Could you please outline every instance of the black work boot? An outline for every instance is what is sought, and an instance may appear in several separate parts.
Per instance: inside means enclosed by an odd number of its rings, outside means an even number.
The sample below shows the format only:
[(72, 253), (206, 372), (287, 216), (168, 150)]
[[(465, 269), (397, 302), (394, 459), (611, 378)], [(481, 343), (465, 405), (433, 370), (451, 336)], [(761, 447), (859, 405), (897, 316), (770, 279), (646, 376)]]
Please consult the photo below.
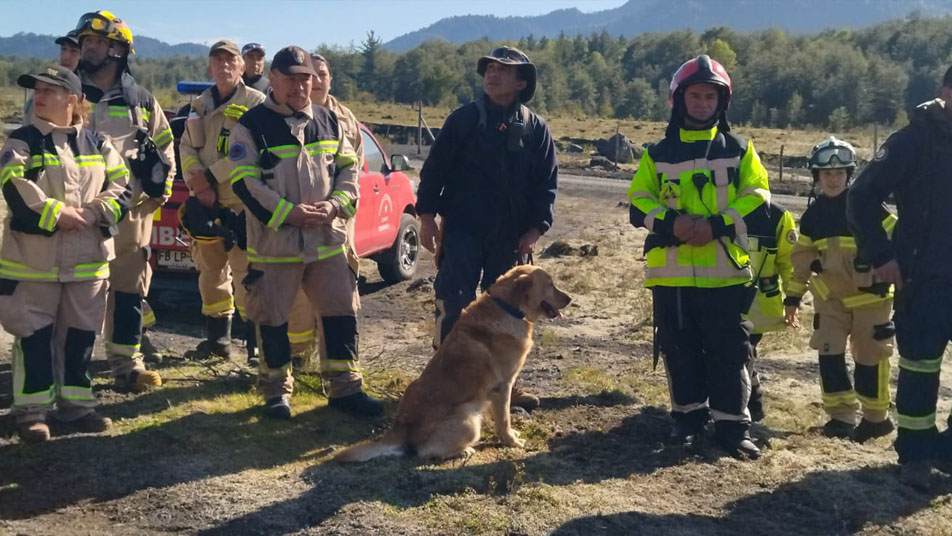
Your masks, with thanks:
[(752, 440), (748, 431), (749, 424), (738, 421), (719, 420), (715, 422), (715, 438), (720, 447), (724, 449), (732, 458), (743, 460), (753, 460), (759, 458), (761, 454), (760, 450)]
[(229, 360), (231, 356), (231, 317), (223, 317), (217, 318), (205, 317), (205, 330), (206, 340), (200, 342), (194, 350), (189, 350), (185, 352), (184, 357), (193, 360), (206, 360), (216, 357), (221, 357)]
[(752, 389), (748, 404), (748, 410), (750, 414), (752, 422), (758, 422), (762, 421), (764, 417), (763, 400), (763, 393), (758, 383), (758, 385)]
[(886, 436), (893, 432), (895, 427), (892, 421), (888, 417), (880, 422), (873, 422), (869, 421), (864, 418), (853, 431), (852, 439), (858, 443), (863, 443), (868, 440)]
[(272, 419), (279, 420), (291, 420), (291, 412), (289, 400), (291, 398), (287, 395), (282, 395), (268, 399), (265, 403), (265, 416)]
[(260, 362), (259, 359), (257, 339), (255, 327), (253, 323), (246, 321), (245, 326), (246, 329), (245, 334), (247, 361), (249, 367), (257, 368)]
[(371, 417), (379, 415), (383, 412), (383, 404), (378, 400), (368, 395), (365, 392), (361, 391), (354, 394), (343, 397), (333, 397), (328, 400), (328, 406), (345, 412), (358, 417)]
[(835, 419), (831, 419), (823, 425), (822, 432), (824, 436), (835, 438), (852, 439), (855, 427), (850, 423), (849, 423)]
[(706, 428), (710, 418), (709, 412), (706, 408), (702, 408), (686, 413), (671, 412), (674, 419), (674, 424), (668, 438), (668, 446), (676, 448), (683, 448), (689, 451), (697, 451), (702, 447), (706, 432)]
[(140, 351), (143, 355), (143, 360), (148, 363), (157, 364), (161, 364), (163, 359), (163, 355), (152, 343), (148, 335), (148, 330), (143, 328), (140, 344)]

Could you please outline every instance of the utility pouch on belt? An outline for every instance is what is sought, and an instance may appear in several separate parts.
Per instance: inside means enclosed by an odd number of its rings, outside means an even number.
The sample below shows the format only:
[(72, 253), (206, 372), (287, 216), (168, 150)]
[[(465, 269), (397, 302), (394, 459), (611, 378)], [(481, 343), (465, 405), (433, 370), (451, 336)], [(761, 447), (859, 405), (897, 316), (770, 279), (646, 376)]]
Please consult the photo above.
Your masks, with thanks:
[(886, 323), (873, 326), (874, 331), (873, 338), (878, 341), (890, 339), (895, 335), (896, 331), (895, 324), (891, 321)]
[(766, 277), (759, 277), (757, 280), (757, 286), (760, 292), (768, 297), (772, 297), (778, 295), (780, 291), (779, 282), (779, 276), (777, 275)]

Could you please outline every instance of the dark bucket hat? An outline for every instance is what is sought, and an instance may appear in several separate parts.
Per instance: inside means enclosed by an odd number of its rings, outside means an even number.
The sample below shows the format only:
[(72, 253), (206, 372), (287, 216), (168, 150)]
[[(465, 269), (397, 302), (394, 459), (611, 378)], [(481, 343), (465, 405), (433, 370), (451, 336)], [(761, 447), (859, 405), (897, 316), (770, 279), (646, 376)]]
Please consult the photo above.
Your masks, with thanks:
[(519, 93), (520, 101), (523, 103), (529, 102), (534, 94), (536, 85), (537, 74), (535, 65), (531, 61), (526, 54), (513, 47), (506, 46), (502, 46), (494, 49), (486, 56), (481, 57), (477, 63), (477, 72), (480, 76), (484, 76), (487, 66), (489, 62), (496, 62), (508, 65), (514, 65), (520, 70), (520, 78), (527, 82), (526, 87)]

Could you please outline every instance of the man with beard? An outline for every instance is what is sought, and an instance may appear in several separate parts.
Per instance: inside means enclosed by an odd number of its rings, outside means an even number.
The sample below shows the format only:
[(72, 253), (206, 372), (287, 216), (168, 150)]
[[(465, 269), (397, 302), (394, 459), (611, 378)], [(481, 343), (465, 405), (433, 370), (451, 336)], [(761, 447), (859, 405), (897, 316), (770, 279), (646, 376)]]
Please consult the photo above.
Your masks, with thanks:
[(82, 15), (75, 30), (81, 47), (79, 74), (83, 84), (83, 92), (92, 104), (89, 125), (96, 132), (107, 135), (126, 160), (131, 173), (129, 184), (132, 196), (128, 211), (115, 229), (115, 257), (110, 263), (110, 279), (105, 333), (107, 356), (118, 387), (140, 391), (161, 385), (161, 378), (157, 372), (146, 369), (140, 349), (143, 327), (154, 322), (154, 316), (145, 301), (151, 277), (151, 269), (148, 262), (153, 215), (169, 197), (174, 169), (173, 137), (163, 110), (152, 94), (138, 85), (129, 70), (128, 57), (133, 52), (133, 36), (128, 26), (111, 12), (102, 10)]

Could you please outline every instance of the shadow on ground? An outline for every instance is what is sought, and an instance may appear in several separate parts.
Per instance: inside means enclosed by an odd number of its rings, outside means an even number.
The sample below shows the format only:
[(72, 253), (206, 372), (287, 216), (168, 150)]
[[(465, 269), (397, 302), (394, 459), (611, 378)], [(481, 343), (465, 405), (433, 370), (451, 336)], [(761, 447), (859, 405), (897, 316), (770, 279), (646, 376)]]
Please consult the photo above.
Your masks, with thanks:
[(928, 507), (937, 496), (952, 492), (952, 479), (936, 480), (937, 485), (930, 494), (917, 492), (897, 481), (898, 469), (894, 466), (881, 466), (842, 471), (816, 471), (795, 482), (784, 484), (777, 488), (750, 495), (728, 504), (722, 517), (688, 514), (658, 514), (635, 512), (577, 518), (559, 527), (553, 534), (561, 536), (624, 535), (679, 535), (784, 534), (810, 536), (820, 534), (843, 535), (856, 533), (868, 524), (886, 525)]

